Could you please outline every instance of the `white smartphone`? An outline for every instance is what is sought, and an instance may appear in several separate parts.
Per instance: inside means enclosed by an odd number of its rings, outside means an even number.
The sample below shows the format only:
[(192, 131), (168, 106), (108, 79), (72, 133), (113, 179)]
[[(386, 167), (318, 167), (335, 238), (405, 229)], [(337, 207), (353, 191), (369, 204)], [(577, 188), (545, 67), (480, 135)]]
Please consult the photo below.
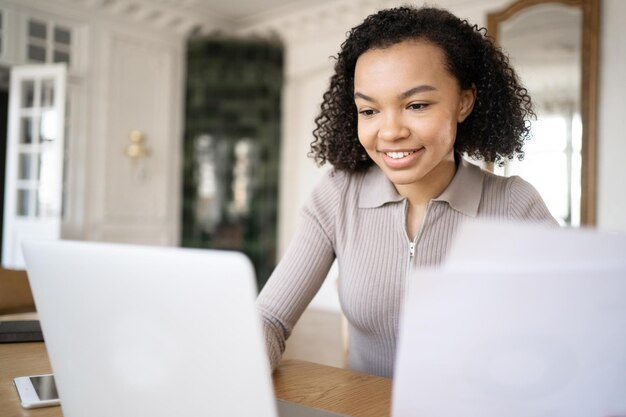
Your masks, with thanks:
[(26, 409), (60, 405), (60, 402), (55, 383), (54, 377), (51, 373), (46, 375), (41, 375), (18, 377), (14, 378), (14, 383), (20, 398), (21, 406)]

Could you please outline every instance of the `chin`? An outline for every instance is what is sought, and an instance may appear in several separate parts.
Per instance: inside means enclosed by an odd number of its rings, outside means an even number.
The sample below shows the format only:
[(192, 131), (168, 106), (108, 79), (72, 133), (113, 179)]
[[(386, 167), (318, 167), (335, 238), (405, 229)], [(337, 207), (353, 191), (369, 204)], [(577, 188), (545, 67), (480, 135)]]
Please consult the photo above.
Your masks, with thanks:
[(384, 171), (387, 177), (393, 184), (398, 185), (407, 185), (412, 184), (418, 182), (423, 179), (423, 175), (416, 173), (406, 173), (392, 172)]

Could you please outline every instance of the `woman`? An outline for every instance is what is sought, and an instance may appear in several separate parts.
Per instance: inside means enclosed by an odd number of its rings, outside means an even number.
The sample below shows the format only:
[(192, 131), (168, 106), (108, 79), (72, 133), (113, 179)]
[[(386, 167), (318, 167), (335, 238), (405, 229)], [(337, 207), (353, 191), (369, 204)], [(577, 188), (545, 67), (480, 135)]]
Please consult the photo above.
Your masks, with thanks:
[(441, 264), (460, 223), (480, 216), (557, 225), (534, 187), (518, 177), (498, 177), (464, 161), (461, 154), (495, 163), (523, 155), (522, 146), (529, 132), (528, 119), (533, 116), (530, 98), (520, 84), (506, 57), (478, 28), (441, 9), (401, 7), (378, 12), (353, 29), (342, 46), (316, 124), (312, 153), (319, 164), (331, 163), (335, 169), (317, 186), (302, 213), (301, 224), (287, 252), (256, 301), (262, 317), (269, 358), (273, 369), (278, 363), (292, 328), (322, 283), (335, 257), (339, 263), (339, 300), (349, 324), (349, 368), (386, 377), (392, 376), (401, 300), (408, 271)]

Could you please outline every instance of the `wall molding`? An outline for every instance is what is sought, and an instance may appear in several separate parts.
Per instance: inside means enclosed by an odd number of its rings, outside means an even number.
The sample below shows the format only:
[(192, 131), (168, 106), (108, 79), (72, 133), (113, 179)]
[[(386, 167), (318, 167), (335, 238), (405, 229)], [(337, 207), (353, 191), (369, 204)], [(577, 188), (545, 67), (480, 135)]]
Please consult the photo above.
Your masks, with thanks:
[(204, 12), (199, 14), (194, 7), (198, 5), (198, 0), (58, 0), (58, 1), (72, 5), (90, 13), (96, 13), (115, 18), (124, 18), (129, 21), (147, 25), (155, 29), (170, 31), (178, 35), (188, 36), (193, 33), (204, 31), (208, 32), (228, 30), (228, 23), (222, 19)]

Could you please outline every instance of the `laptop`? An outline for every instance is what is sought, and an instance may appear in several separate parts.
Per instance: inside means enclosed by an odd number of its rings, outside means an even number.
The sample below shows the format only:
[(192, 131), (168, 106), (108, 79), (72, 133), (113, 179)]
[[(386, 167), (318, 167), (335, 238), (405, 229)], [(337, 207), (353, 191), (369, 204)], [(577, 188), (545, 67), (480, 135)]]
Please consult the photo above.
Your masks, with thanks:
[(275, 400), (259, 318), (255, 307), (256, 287), (252, 265), (243, 254), (224, 251), (65, 241), (27, 241), (22, 244), (29, 277), (65, 417), (93, 417), (190, 416), (277, 417), (279, 408), (286, 411), (281, 417), (307, 417), (338, 416), (334, 413)]
[(394, 417), (503, 417), (609, 417), (626, 416), (626, 236), (586, 230), (548, 229), (530, 226), (481, 222), (470, 224), (461, 230), (444, 266), (440, 270), (419, 272), (410, 277), (409, 292), (402, 319), (395, 374), (392, 407)]

